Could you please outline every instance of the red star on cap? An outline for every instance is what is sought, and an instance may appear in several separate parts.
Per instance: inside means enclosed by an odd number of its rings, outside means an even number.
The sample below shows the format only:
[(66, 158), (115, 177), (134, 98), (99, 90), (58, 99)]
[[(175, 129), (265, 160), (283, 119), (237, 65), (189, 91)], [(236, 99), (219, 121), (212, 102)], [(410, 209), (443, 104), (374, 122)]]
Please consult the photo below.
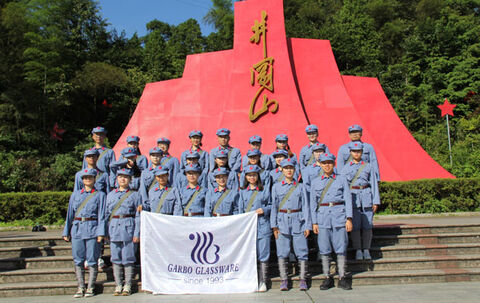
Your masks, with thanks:
[(88, 172), (88, 170), (85, 170), (85, 172)]
[(451, 104), (448, 100), (449, 99), (445, 99), (444, 103), (441, 105), (436, 106), (441, 109), (441, 115), (442, 117), (446, 115), (454, 116), (453, 111), (453, 110), (456, 106), (455, 104)]
[(356, 146), (359, 145), (355, 143), (354, 145)]

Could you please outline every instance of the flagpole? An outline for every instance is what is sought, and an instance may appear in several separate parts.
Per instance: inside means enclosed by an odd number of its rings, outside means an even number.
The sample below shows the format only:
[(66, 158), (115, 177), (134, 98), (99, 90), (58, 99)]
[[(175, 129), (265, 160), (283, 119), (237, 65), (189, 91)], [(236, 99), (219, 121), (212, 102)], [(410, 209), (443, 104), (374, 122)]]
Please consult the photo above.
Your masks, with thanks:
[(448, 137), (449, 150), (450, 160), (451, 167), (453, 167), (452, 153), (451, 146), (450, 132), (449, 123), (449, 116), (450, 115), (446, 114), (447, 133)]

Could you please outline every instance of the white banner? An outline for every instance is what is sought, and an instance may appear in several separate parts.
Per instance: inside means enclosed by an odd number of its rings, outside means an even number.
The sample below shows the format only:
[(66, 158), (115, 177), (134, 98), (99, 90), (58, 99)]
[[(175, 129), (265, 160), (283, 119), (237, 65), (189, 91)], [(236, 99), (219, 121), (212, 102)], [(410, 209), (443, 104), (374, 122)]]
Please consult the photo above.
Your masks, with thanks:
[(141, 269), (142, 289), (158, 294), (195, 294), (245, 293), (256, 291), (258, 286), (257, 277), (256, 253), (257, 214), (253, 212), (232, 216), (208, 218), (197, 218), (163, 215), (143, 211), (141, 215)]

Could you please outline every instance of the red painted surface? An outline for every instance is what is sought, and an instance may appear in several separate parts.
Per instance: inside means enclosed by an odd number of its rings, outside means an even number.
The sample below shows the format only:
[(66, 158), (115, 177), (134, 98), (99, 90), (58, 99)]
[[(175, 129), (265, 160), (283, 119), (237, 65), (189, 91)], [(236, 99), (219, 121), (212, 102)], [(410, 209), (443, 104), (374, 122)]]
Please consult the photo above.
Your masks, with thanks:
[[(305, 132), (308, 119), (320, 128), (320, 140), (336, 152), (340, 145), (348, 141), (347, 129), (350, 124), (361, 124), (364, 129), (364, 141), (373, 143), (379, 157), (382, 180), (393, 181), (427, 178), (449, 178), (453, 177), (428, 156), (400, 121), (387, 99), (376, 79), (353, 77), (341, 77), (329, 41), (324, 40), (294, 39), (288, 41), (284, 31), (283, 0), (250, 0), (235, 3), (235, 19), (234, 48), (231, 50), (187, 56), (183, 78), (147, 84), (135, 112), (121, 137), (114, 148), (117, 154), (126, 144), (125, 140), (128, 135), (137, 135), (141, 137), (140, 145), (142, 150), (147, 150), (156, 145), (156, 138), (167, 137), (172, 141), (170, 151), (175, 157), (189, 147), (188, 133), (195, 128), (204, 132), (203, 144), (206, 151), (217, 145), (215, 133), (218, 128), (225, 127), (231, 130), (231, 145), (240, 148), (243, 154), (249, 149), (248, 138), (253, 135), (260, 135), (263, 139), (262, 152), (271, 153), (275, 146), (274, 139), (277, 134), (284, 133), (288, 135), (291, 149), (298, 154), (302, 146), (307, 143)], [(258, 88), (258, 84), (250, 85), (250, 68), (264, 57), (262, 45), (250, 43), (251, 28), (256, 20), (261, 21), (261, 10), (267, 11), (267, 55), (274, 58), (274, 92), (263, 91), (267, 96), (278, 101), (279, 107), (275, 114), (267, 113), (255, 122), (250, 122), (248, 115), (251, 102)], [(259, 98), (257, 108), (262, 103)], [(307, 114), (302, 108), (302, 100)]]

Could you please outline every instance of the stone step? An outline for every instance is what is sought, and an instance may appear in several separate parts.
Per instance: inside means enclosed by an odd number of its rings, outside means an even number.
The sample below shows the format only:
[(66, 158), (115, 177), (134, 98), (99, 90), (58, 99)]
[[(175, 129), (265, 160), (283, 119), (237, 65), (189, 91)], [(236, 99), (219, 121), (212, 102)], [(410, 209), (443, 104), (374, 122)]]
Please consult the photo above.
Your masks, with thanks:
[[(72, 256), (71, 245), (63, 245), (61, 246), (43, 246), (21, 247), (4, 247), (0, 248), (0, 259), (5, 258), (14, 258), (21, 257), (28, 258), (32, 257), (51, 256)], [(104, 254), (110, 254), (109, 245), (104, 245)]]
[[(73, 282), (32, 282), (18, 283), (0, 284), (0, 297), (11, 297), (34, 296), (67, 295), (73, 295), (77, 289), (77, 283), (72, 281)], [(95, 290), (96, 293), (113, 293), (115, 286), (115, 282), (97, 282)], [(134, 280), (132, 287), (133, 292), (137, 292), (141, 284), (138, 280)]]
[[(425, 256), (452, 255), (469, 255), (476, 254), (480, 255), (480, 243), (451, 243), (447, 244), (414, 245), (398, 245), (378, 247), (373, 247), (369, 250), (374, 259), (387, 258), (402, 257)], [(351, 248), (349, 251), (349, 257), (353, 259), (355, 256), (355, 251)]]
[[(75, 272), (73, 267), (68, 267), (66, 268), (45, 268), (25, 269), (21, 269), (3, 272), (0, 272), (0, 284), (13, 283), (20, 283), (32, 281), (41, 282), (48, 282), (67, 281), (71, 282), (76, 280)], [(98, 273), (97, 281), (101, 282), (114, 280), (113, 273), (111, 267)], [(85, 278), (88, 282), (88, 270), (85, 270)], [(138, 274), (135, 275), (138, 277)]]
[(443, 233), (441, 234), (417, 234), (395, 235), (377, 235), (373, 237), (372, 244), (374, 246), (383, 246), (400, 244), (401, 245), (422, 245), (437, 244), (460, 243), (480, 243), (480, 233)]
[(428, 234), (451, 233), (480, 233), (480, 223), (462, 224), (439, 225), (401, 224), (396, 224), (374, 223), (375, 225), (373, 231), (374, 235), (393, 235), (420, 234)]
[[(440, 269), (422, 270), (403, 270), (384, 272), (377, 272), (373, 271), (358, 273), (353, 273), (352, 277), (353, 287), (365, 285), (401, 284), (455, 282), (464, 281), (480, 281), (480, 268), (465, 268), (461, 269), (444, 270)], [(16, 283), (0, 284), (0, 297), (13, 297), (30, 296), (53, 295), (73, 295), (77, 287), (77, 283), (73, 282), (36, 282)], [(96, 288), (96, 293), (113, 293), (114, 287), (114, 283), (110, 281), (108, 282), (98, 282)], [(318, 288), (323, 281), (324, 275), (314, 275), (309, 282), (310, 288)], [(298, 288), (299, 279), (297, 275), (290, 277), (293, 288)], [(280, 279), (276, 277), (272, 279), (272, 288), (278, 288), (280, 285)], [(141, 282), (136, 281), (134, 284), (134, 291), (141, 289)], [(339, 280), (336, 276), (334, 280)]]
[(4, 237), (0, 238), (0, 248), (5, 247), (31, 247), (54, 246), (63, 246), (67, 243), (62, 239), (60, 231), (57, 235), (45, 235), (47, 236), (39, 235), (27, 235), (19, 237)]
[[(384, 272), (371, 271), (365, 272), (355, 272), (351, 273), (352, 279), (352, 286), (370, 285), (401, 284), (432, 283), (457, 282), (476, 281), (480, 281), (480, 268), (472, 267), (473, 268), (451, 269), (440, 269), (418, 270), (399, 270)], [(311, 276), (310, 287), (318, 288), (324, 280), (324, 276), (320, 274)], [(298, 289), (299, 277), (295, 275), (289, 277), (292, 287)], [(281, 280), (277, 277), (271, 279), (272, 288), (279, 288)], [(338, 282), (338, 275), (335, 276), (335, 286)]]

